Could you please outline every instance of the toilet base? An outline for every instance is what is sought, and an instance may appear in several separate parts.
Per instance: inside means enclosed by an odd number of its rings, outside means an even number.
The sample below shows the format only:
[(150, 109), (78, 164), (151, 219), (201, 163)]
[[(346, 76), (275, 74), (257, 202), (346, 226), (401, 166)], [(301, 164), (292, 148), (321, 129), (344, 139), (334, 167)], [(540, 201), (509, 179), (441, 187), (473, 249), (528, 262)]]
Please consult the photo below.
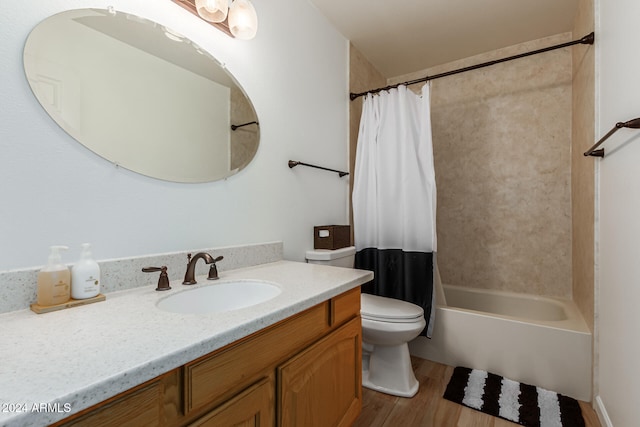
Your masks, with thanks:
[(373, 350), (369, 355), (368, 363), (363, 362), (362, 383), (363, 387), (384, 393), (396, 396), (410, 398), (416, 394), (419, 388), (419, 384), (413, 371), (407, 343), (395, 346), (384, 346), (376, 345)]

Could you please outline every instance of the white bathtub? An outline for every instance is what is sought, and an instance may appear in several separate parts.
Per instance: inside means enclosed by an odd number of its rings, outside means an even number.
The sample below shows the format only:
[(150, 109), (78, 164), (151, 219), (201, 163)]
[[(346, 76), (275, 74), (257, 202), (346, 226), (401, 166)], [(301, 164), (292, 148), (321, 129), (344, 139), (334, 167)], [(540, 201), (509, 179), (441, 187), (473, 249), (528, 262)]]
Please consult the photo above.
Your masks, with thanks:
[(420, 337), (410, 343), (410, 350), (413, 355), (452, 366), (465, 366), (470, 368), (486, 370), (514, 380), (534, 385), (585, 401), (591, 401), (592, 335), (574, 303), (568, 300), (488, 290), (483, 290), (447, 285), (443, 285), (446, 304), (437, 305), (432, 339)]

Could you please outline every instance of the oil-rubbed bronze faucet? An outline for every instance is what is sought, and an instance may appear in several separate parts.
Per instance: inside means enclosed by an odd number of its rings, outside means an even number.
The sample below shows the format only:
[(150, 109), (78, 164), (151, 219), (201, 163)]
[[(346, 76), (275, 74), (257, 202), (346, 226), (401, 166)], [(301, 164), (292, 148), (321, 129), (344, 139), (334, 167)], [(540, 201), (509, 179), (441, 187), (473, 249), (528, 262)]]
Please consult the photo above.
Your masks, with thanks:
[(200, 252), (193, 256), (192, 258), (190, 253), (187, 255), (188, 259), (187, 269), (184, 278), (183, 285), (192, 285), (198, 283), (195, 279), (195, 268), (196, 264), (199, 259), (204, 259), (205, 263), (210, 265), (209, 274), (207, 278), (209, 280), (214, 280), (218, 279), (218, 273), (216, 263), (217, 262), (223, 259), (223, 256), (219, 256), (214, 259), (209, 253)]

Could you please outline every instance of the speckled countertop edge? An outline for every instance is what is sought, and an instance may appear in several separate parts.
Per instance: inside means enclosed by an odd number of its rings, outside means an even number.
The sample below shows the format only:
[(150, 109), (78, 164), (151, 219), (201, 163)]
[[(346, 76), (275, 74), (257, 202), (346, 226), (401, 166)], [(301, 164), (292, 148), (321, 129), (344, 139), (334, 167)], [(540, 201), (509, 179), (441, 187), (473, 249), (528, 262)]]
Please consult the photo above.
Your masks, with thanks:
[[(178, 281), (171, 281), (172, 291), (157, 292), (150, 286), (107, 294), (107, 301), (39, 315), (25, 309), (0, 316), (3, 333), (0, 342), (0, 358), (2, 365), (0, 372), (0, 426), (43, 425), (57, 421), (160, 375), (219, 348), (371, 280), (372, 272), (287, 261), (277, 262), (224, 272), (218, 282), (207, 282), (204, 276), (198, 276), (199, 286), (211, 286), (228, 280), (254, 279), (272, 282), (283, 288), (281, 294), (270, 300), (250, 307), (225, 313), (205, 315), (177, 314), (160, 310), (155, 306), (158, 300), (171, 294), (188, 289)], [(42, 404), (49, 405), (46, 411), (36, 411)]]

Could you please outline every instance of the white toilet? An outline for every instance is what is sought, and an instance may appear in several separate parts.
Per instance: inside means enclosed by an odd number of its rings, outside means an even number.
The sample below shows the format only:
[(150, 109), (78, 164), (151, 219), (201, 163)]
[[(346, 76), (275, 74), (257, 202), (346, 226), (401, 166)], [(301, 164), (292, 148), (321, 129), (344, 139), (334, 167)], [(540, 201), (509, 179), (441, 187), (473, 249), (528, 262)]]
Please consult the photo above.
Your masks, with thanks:
[[(426, 325), (423, 309), (417, 305), (400, 300), (371, 295), (362, 293), (361, 298), (361, 311), (363, 338), (363, 386), (380, 392), (403, 397), (412, 397), (417, 393), (419, 385), (413, 372), (407, 342), (417, 337)], [(352, 268), (355, 256), (355, 246), (334, 250), (313, 250), (306, 253), (307, 262)]]

